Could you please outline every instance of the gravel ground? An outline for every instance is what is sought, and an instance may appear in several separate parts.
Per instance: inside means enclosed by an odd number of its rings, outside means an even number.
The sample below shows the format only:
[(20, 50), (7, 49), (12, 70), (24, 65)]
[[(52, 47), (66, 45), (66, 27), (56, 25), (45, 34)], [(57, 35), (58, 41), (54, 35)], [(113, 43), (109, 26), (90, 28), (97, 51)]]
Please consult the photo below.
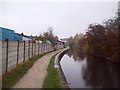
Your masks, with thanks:
[(42, 86), (45, 76), (46, 78), (47, 72), (47, 68), (49, 64), (51, 57), (53, 56), (61, 50), (57, 50), (59, 51), (56, 51), (49, 53), (45, 55), (41, 58), (35, 62), (35, 63), (28, 71), (16, 84), (13, 88), (42, 88)]

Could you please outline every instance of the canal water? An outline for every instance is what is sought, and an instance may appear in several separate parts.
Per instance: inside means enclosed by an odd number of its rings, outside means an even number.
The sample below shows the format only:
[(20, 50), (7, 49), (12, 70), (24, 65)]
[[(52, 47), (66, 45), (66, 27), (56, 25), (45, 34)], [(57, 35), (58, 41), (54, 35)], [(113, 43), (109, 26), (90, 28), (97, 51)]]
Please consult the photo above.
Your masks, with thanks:
[(75, 51), (68, 51), (62, 58), (60, 62), (60, 64), (66, 79), (68, 84), (70, 88), (120, 88), (120, 65), (107, 62), (104, 62), (106, 61), (100, 59), (96, 59), (92, 57), (87, 57), (83, 54), (79, 52)]

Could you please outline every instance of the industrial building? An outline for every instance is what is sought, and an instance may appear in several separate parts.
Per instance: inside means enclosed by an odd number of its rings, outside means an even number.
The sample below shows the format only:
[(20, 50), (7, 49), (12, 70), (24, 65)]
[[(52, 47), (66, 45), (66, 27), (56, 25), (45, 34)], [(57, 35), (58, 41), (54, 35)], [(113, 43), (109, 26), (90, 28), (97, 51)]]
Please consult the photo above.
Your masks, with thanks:
[(5, 28), (0, 27), (0, 40), (2, 40), (3, 41), (8, 39), (9, 40), (13, 41), (14, 39), (14, 30), (12, 30)]
[(1, 27), (0, 28), (0, 40), (3, 41), (7, 40), (14, 41), (28, 41), (33, 39), (26, 37), (28, 36), (24, 36), (20, 34), (14, 32), (14, 30), (9, 29)]

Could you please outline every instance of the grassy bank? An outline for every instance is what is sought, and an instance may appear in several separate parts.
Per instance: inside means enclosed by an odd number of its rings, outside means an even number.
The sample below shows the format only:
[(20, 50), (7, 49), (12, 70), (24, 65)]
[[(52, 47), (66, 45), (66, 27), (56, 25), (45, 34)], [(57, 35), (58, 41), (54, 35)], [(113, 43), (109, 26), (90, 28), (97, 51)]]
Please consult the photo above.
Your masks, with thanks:
[(20, 78), (22, 78), (24, 74), (28, 71), (29, 68), (31, 68), (35, 61), (36, 61), (44, 55), (45, 54), (40, 54), (42, 55), (37, 55), (32, 58), (28, 61), (21, 65), (20, 65), (16, 68), (7, 74), (6, 75), (3, 79), (2, 82), (2, 88), (10, 88), (16, 84), (16, 82), (20, 80)]
[(48, 73), (45, 79), (43, 84), (43, 88), (61, 88), (61, 84), (60, 81), (57, 70), (58, 69), (54, 68), (54, 64), (55, 56), (53, 56), (50, 61), (48, 68)]

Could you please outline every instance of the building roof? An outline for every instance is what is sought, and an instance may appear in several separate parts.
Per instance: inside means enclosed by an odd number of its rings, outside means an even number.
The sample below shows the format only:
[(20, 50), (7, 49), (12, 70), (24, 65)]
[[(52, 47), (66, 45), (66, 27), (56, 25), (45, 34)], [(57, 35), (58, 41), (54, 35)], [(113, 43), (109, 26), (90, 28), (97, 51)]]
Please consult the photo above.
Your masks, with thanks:
[(0, 27), (3, 31), (3, 29), (6, 30), (13, 31), (14, 33), (14, 30), (2, 27)]

